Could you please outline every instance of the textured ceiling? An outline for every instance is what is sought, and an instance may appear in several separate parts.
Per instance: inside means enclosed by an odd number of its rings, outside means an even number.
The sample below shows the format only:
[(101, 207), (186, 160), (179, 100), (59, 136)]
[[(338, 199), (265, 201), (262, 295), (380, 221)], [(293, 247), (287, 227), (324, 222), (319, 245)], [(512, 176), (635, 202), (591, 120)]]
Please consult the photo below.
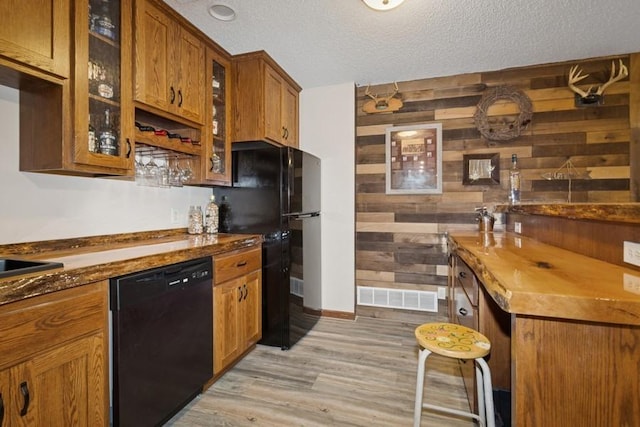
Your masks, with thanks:
[[(308, 88), (350, 82), (362, 85), (410, 80), (609, 55), (640, 51), (640, 0), (406, 0), (399, 8), (385, 12), (372, 11), (359, 0), (164, 0), (230, 53), (235, 54), (256, 50), (265, 50), (304, 88)], [(231, 22), (219, 22), (207, 13), (208, 6), (215, 3), (227, 4), (236, 10), (237, 18)]]

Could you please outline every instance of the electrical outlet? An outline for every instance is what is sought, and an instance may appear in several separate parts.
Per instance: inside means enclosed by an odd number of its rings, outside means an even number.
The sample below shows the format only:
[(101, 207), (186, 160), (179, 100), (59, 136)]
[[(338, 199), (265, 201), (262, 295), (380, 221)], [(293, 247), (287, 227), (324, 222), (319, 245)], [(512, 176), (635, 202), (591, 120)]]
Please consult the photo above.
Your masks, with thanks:
[(640, 277), (635, 276), (625, 273), (623, 275), (624, 290), (630, 292), (640, 295)]
[(519, 234), (522, 233), (522, 226), (520, 222), (515, 222), (514, 227), (515, 232)]
[(177, 209), (173, 209), (172, 207), (170, 214), (170, 218), (171, 224), (178, 224), (179, 222), (180, 217), (179, 212)]
[(437, 289), (438, 299), (446, 299), (446, 294), (447, 288), (445, 287), (438, 287)]
[(623, 246), (623, 260), (624, 262), (638, 266), (640, 266), (640, 243), (637, 243), (628, 241), (624, 241)]

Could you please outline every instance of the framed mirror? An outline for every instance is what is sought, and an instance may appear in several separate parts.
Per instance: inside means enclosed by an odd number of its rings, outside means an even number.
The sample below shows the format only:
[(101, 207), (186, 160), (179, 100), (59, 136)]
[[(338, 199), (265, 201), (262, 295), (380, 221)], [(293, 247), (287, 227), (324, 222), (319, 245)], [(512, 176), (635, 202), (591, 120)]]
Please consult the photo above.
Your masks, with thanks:
[(488, 153), (486, 154), (467, 154), (463, 155), (463, 185), (496, 185), (500, 184), (500, 168), (499, 153)]

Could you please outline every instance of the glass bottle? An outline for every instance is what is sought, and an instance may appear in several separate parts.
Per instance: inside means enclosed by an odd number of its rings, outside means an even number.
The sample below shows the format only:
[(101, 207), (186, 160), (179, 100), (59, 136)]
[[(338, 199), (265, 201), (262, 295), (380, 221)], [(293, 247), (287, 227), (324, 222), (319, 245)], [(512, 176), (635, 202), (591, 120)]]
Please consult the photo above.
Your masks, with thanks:
[[(216, 153), (214, 152), (211, 158), (211, 162), (212, 166), (211, 167), (211, 171), (214, 173), (221, 173), (221, 161), (220, 156)], [(215, 151), (215, 146), (214, 149)]]
[(219, 232), (226, 233), (230, 232), (231, 226), (232, 216), (231, 207), (228, 201), (227, 196), (222, 196), (222, 200), (219, 209)]
[(114, 130), (113, 122), (110, 113), (110, 109), (105, 109), (104, 118), (100, 132), (99, 137), (99, 151), (100, 153), (114, 156), (117, 155), (117, 148), (116, 133)]
[(213, 135), (217, 136), (219, 131), (218, 125), (217, 110), (216, 106), (214, 105), (212, 109), (213, 113), (213, 117), (212, 124)]
[(215, 195), (211, 195), (210, 200), (205, 209), (205, 232), (209, 234), (214, 234), (218, 232), (219, 216), (219, 209), (215, 201)]
[(89, 152), (96, 152), (97, 150), (97, 143), (96, 130), (92, 123), (91, 122), (91, 115), (89, 115), (89, 121), (88, 119), (89, 124), (88, 137), (88, 148)]
[(203, 216), (202, 211), (200, 206), (191, 206), (189, 210), (188, 231), (189, 234), (201, 234), (203, 231)]
[(112, 21), (109, 8), (109, 0), (101, 0), (101, 10), (98, 16), (96, 30), (97, 33), (106, 37), (110, 39), (115, 40), (115, 35), (116, 33), (115, 26)]
[(215, 98), (219, 98), (221, 90), (221, 84), (220, 82), (214, 74), (212, 78), (212, 83), (213, 97)]
[(111, 82), (110, 70), (104, 65), (99, 65), (99, 73), (97, 77), (98, 83), (97, 89), (98, 93), (101, 97), (109, 99), (113, 98), (114, 94), (114, 90), (113, 85)]
[(520, 203), (521, 189), (521, 173), (517, 165), (517, 155), (512, 153), (512, 166), (509, 172), (509, 203), (513, 205)]

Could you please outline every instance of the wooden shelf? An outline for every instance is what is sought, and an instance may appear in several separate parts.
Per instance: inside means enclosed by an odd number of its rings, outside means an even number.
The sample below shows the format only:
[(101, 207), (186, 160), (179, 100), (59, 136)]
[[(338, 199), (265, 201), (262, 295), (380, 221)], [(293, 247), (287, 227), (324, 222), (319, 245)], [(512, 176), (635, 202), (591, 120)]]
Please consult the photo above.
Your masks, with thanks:
[(120, 103), (111, 99), (105, 98), (95, 94), (89, 93), (88, 97), (91, 100), (110, 105), (114, 107), (118, 108), (120, 107)]
[(177, 152), (200, 156), (202, 153), (202, 147), (199, 145), (194, 145), (190, 143), (184, 143), (179, 140), (170, 138), (166, 136), (158, 136), (150, 132), (142, 132), (136, 129), (135, 136), (135, 140), (136, 142)]

